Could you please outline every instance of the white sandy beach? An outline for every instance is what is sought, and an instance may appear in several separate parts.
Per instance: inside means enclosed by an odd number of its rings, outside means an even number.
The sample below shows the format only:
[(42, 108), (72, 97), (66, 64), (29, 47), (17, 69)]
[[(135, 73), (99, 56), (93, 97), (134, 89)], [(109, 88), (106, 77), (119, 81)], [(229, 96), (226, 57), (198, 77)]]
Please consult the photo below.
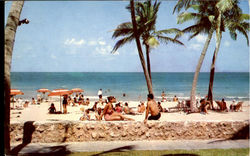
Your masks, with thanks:
[[(21, 110), (11, 110), (11, 122), (15, 122), (36, 121), (58, 121), (62, 120), (79, 121), (79, 119), (83, 114), (80, 108), (82, 107), (85, 109), (90, 108), (94, 105), (94, 101), (90, 101), (90, 105), (88, 106), (67, 106), (68, 114), (48, 114), (48, 109), (51, 103), (52, 102), (44, 102), (39, 105), (33, 105), (29, 104), (28, 107)], [(236, 112), (222, 112), (208, 111), (209, 114), (205, 115), (200, 113), (193, 113), (188, 115), (182, 111), (177, 112), (165, 113), (161, 113), (160, 121), (242, 121), (249, 120), (250, 115), (249, 112), (250, 108), (249, 101), (245, 101), (243, 104), (243, 108), (242, 111)], [(138, 115), (125, 115), (137, 121), (143, 121), (145, 117), (145, 113)], [(162, 102), (162, 107), (165, 108), (173, 107), (177, 105), (177, 102)], [(133, 107), (136, 112), (139, 101), (128, 101), (129, 107)], [(54, 102), (57, 111), (61, 110), (60, 109), (59, 101)], [(94, 112), (90, 112), (91, 119), (95, 119)], [(226, 101), (228, 109), (232, 101)], [(104, 105), (98, 104), (98, 107), (104, 107)], [(80, 121), (83, 122), (96, 122), (94, 121)], [(214, 105), (217, 106), (217, 105), (214, 101)], [(100, 122), (104, 122), (104, 118), (103, 120)]]

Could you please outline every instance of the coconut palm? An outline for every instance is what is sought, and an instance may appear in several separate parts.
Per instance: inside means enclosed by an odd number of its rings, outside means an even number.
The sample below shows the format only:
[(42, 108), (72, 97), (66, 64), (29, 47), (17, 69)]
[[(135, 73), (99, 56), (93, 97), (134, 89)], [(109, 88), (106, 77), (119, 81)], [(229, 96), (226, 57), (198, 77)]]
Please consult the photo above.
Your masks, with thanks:
[[(153, 6), (150, 0), (147, 1), (143, 3), (138, 1), (135, 5), (135, 10), (136, 20), (138, 32), (142, 41), (143, 45), (145, 46), (146, 52), (147, 64), (147, 68), (149, 75), (151, 83), (152, 83), (151, 71), (150, 58), (149, 54), (150, 54), (151, 49), (156, 47), (159, 45), (159, 41), (164, 43), (173, 42), (171, 43), (176, 43), (181, 45), (185, 45), (183, 43), (178, 40), (164, 35), (165, 34), (169, 34), (174, 33), (176, 34), (182, 32), (179, 30), (174, 28), (165, 30), (156, 31), (155, 29), (155, 25), (157, 17), (157, 13), (159, 9), (160, 4), (156, 0)], [(121, 24), (115, 29), (112, 37), (115, 38), (120, 37), (124, 37), (118, 41), (115, 45), (112, 52), (114, 52), (119, 48), (125, 44), (135, 39), (133, 32), (132, 26), (132, 22), (126, 22)], [(126, 8), (130, 11), (131, 11), (130, 5)]]
[[(195, 24), (188, 27), (183, 30), (184, 33), (191, 33), (191, 35), (189, 38), (189, 40), (193, 38), (199, 34), (208, 34), (207, 38), (200, 56), (194, 75), (191, 92), (190, 99), (190, 103), (191, 111), (194, 112), (196, 111), (195, 105), (196, 101), (195, 97), (196, 93), (196, 88), (198, 80), (199, 73), (204, 59), (209, 45), (215, 28), (214, 20), (212, 17), (215, 11), (214, 7), (211, 7), (217, 3), (214, 1), (197, 1), (196, 4), (186, 6), (185, 9), (192, 9), (197, 12), (186, 12), (186, 11), (178, 15), (178, 24), (181, 24), (188, 21), (193, 20), (195, 21)], [(180, 6), (178, 6), (179, 4), (183, 5), (182, 0), (179, 0), (174, 10), (176, 9), (181, 10)]]
[(218, 9), (218, 14), (216, 32), (216, 47), (213, 55), (212, 62), (210, 70), (210, 78), (208, 92), (208, 99), (212, 104), (213, 102), (213, 92), (212, 94), (215, 69), (215, 64), (216, 60), (219, 50), (222, 36), (222, 32), (224, 32), (226, 28), (229, 30), (232, 39), (236, 40), (237, 38), (237, 33), (236, 31), (243, 34), (247, 41), (247, 45), (249, 45), (248, 35), (249, 29), (249, 22), (246, 22), (250, 19), (248, 14), (243, 14), (241, 9), (239, 8), (238, 4), (238, 0), (221, 0), (216, 4), (216, 8)]
[(4, 71), (5, 69), (4, 76), (4, 93), (5, 105), (4, 132), (4, 143), (5, 153), (9, 155), (10, 149), (10, 131), (9, 133), (10, 125), (10, 85), (11, 87), (10, 80), (11, 63), (12, 57), (12, 53), (14, 45), (16, 31), (19, 21), (21, 12), (23, 7), (24, 1), (13, 1), (11, 7), (5, 28), (5, 39), (4, 46), (5, 50), (4, 57)]
[(149, 77), (148, 71), (147, 71), (145, 62), (142, 49), (140, 41), (140, 37), (138, 32), (137, 27), (135, 16), (134, 5), (134, 1), (132, 0), (130, 0), (131, 14), (132, 23), (133, 27), (133, 35), (135, 38), (137, 46), (139, 56), (141, 63), (144, 73), (144, 74), (146, 81), (148, 89), (148, 92), (152, 94), (153, 94), (153, 91), (152, 84)]

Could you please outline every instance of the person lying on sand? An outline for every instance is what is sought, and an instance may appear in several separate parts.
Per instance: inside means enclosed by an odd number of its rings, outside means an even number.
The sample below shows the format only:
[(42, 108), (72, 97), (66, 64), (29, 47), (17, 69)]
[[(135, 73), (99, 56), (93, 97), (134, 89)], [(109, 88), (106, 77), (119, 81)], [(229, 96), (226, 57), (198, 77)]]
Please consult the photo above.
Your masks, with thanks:
[(161, 102), (158, 101), (158, 107), (160, 112), (167, 112), (166, 108), (164, 108), (161, 106)]
[(124, 110), (125, 114), (134, 115), (137, 114), (132, 110), (133, 109), (128, 107), (128, 103), (126, 102), (125, 101), (125, 105), (123, 109), (123, 112)]
[[(148, 99), (146, 110), (145, 118), (144, 123), (148, 122), (146, 121), (149, 120), (158, 120), (161, 116), (161, 114), (158, 106), (155, 100), (154, 99), (154, 95), (152, 94), (148, 94), (147, 101)], [(151, 113), (151, 116), (148, 117), (149, 113)]]
[(114, 112), (112, 105), (112, 103), (111, 102), (113, 97), (108, 97), (108, 103), (106, 104), (102, 113), (100, 116), (100, 119), (98, 120), (102, 120), (103, 115), (105, 117), (103, 118), (107, 121), (123, 120), (130, 120), (134, 121), (135, 120), (124, 116), (120, 113)]

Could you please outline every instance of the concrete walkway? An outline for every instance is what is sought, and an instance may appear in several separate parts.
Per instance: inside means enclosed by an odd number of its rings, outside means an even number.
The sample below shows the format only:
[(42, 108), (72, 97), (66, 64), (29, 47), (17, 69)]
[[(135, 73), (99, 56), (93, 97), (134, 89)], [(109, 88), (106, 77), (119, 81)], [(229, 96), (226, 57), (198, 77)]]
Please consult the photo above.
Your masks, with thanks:
[[(44, 154), (47, 153), (56, 153), (57, 151), (62, 153), (73, 152), (81, 152), (104, 151), (108, 151), (113, 150), (117, 151), (136, 150), (167, 150), (182, 149), (186, 150), (199, 149), (218, 149), (241, 148), (249, 148), (249, 140), (192, 140), (167, 140), (165, 141), (114, 141), (106, 142), (102, 141), (90, 142), (78, 142), (56, 143), (33, 143), (29, 144), (18, 151), (18, 155), (36, 153)], [(18, 144), (11, 147), (13, 148), (17, 148)]]

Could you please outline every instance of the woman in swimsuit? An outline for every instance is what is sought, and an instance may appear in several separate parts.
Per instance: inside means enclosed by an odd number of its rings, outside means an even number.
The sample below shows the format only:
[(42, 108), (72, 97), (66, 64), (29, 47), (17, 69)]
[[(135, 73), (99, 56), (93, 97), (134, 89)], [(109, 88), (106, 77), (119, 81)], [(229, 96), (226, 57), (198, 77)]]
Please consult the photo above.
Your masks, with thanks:
[(134, 121), (135, 120), (127, 117), (126, 117), (119, 113), (115, 112), (114, 111), (113, 106), (112, 108), (112, 104), (111, 102), (113, 97), (108, 97), (108, 103), (106, 104), (102, 113), (100, 116), (100, 120), (102, 120), (103, 115), (105, 117), (103, 118), (107, 121), (123, 120), (130, 120)]

